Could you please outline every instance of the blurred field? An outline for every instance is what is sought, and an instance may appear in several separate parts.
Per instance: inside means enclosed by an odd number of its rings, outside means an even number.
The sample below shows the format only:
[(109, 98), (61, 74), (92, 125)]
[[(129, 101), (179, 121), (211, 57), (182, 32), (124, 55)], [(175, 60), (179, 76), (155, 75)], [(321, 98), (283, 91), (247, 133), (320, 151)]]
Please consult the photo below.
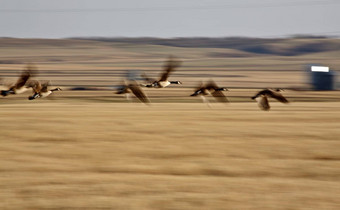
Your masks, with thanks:
[(273, 111), (268, 112), (259, 111), (255, 103), (232, 103), (228, 105), (214, 104), (212, 109), (201, 103), (159, 103), (148, 106), (142, 104), (59, 102), (44, 101), (44, 103), (24, 104), (9, 104), (1, 105), (0, 179), (0, 209), (7, 209), (339, 209), (340, 182), (340, 155), (339, 150), (340, 102), (298, 102), (287, 105), (272, 102)]
[[(85, 40), (48, 40), (0, 39), (0, 74), (2, 85), (14, 82), (27, 62), (31, 62), (37, 65), (39, 72), (35, 79), (51, 81), (52, 85), (61, 87), (63, 91), (54, 93), (50, 98), (27, 101), (28, 93), (0, 98), (0, 209), (243, 209), (340, 209), (340, 96), (339, 91), (294, 91), (308, 88), (305, 67), (308, 63), (329, 64), (335, 71), (339, 63), (339, 50), (304, 54), (297, 56), (264, 55), (232, 49), (173, 47), (156, 45), (102, 42)], [(161, 89), (144, 89), (153, 103), (149, 106), (140, 103), (126, 102), (123, 96), (114, 94), (114, 87), (118, 86), (128, 70), (141, 70), (153, 77), (158, 77), (164, 61), (170, 53), (183, 60), (183, 65), (170, 78), (183, 81), (183, 85)], [(213, 78), (220, 85), (230, 89), (226, 94), (231, 103), (222, 105), (210, 98), (212, 109), (201, 103), (200, 97), (189, 97), (198, 82)], [(250, 98), (259, 88), (276, 87), (289, 88), (282, 93), (292, 102), (287, 105), (271, 100), (272, 111), (262, 112)], [(71, 91), (73, 87), (95, 88), (97, 90)], [(305, 43), (309, 40), (296, 40), (285, 44)], [(216, 53), (237, 56), (215, 57)]]

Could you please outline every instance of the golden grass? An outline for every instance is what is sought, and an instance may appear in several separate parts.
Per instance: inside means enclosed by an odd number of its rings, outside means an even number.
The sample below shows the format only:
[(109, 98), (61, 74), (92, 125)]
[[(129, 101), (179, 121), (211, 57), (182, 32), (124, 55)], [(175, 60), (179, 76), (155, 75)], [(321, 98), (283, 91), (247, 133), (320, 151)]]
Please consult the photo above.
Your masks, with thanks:
[(7, 209), (338, 209), (340, 189), (340, 155), (339, 150), (340, 102), (315, 102), (307, 103), (299, 102), (288, 104), (272, 103), (272, 110), (268, 112), (260, 111), (255, 103), (212, 104), (212, 110), (202, 103), (157, 103), (150, 106), (134, 103), (83, 103), (79, 101), (46, 101), (42, 103), (6, 104), (1, 105), (0, 178), (0, 209)]

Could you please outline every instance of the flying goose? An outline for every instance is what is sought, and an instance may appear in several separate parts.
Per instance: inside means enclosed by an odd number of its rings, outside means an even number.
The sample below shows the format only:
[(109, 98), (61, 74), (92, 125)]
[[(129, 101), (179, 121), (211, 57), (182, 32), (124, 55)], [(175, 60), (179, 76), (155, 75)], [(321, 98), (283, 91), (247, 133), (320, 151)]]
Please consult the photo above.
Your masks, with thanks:
[(25, 92), (30, 89), (30, 87), (26, 85), (28, 80), (32, 76), (33, 72), (33, 68), (31, 65), (27, 65), (26, 69), (22, 71), (22, 72), (19, 78), (15, 84), (10, 86), (8, 90), (1, 90), (0, 93), (2, 96), (6, 96), (10, 94), (20, 94)]
[(53, 89), (48, 90), (48, 86), (51, 84), (49, 82), (45, 82), (41, 84), (39, 81), (35, 80), (33, 81), (31, 81), (30, 85), (33, 89), (33, 95), (28, 97), (29, 100), (33, 100), (37, 98), (43, 98), (48, 96), (55, 91), (61, 91), (61, 88), (58, 87)]
[(265, 111), (269, 111), (270, 109), (269, 100), (268, 102), (268, 97), (270, 97), (274, 98), (283, 103), (289, 103), (289, 101), (279, 92), (283, 89), (278, 89), (272, 90), (268, 89), (264, 89), (264, 90), (258, 92), (255, 96), (251, 97), (252, 99), (257, 101), (258, 105), (261, 109)]
[(131, 93), (135, 95), (140, 101), (146, 104), (150, 103), (150, 101), (149, 99), (144, 92), (140, 87), (136, 81), (129, 81), (129, 83), (124, 80), (124, 85), (123, 85), (117, 90), (116, 94), (125, 94), (127, 100), (130, 100), (130, 95)]
[(171, 72), (172, 72), (178, 67), (181, 65), (181, 62), (173, 59), (174, 58), (170, 56), (170, 57), (166, 63), (164, 69), (164, 70), (159, 80), (155, 80), (147, 77), (144, 73), (144, 75), (141, 75), (150, 83), (142, 86), (152, 88), (150, 87), (157, 88), (163, 88), (168, 86), (171, 84), (183, 84), (179, 81), (169, 81), (168, 78)]
[(222, 102), (229, 102), (227, 98), (223, 93), (222, 91), (228, 91), (228, 89), (224, 87), (218, 87), (215, 82), (211, 80), (206, 84), (201, 83), (201, 85), (196, 89), (194, 93), (189, 96), (196, 96), (200, 95), (204, 103), (207, 103), (209, 106), (209, 102), (205, 97), (205, 96), (211, 94), (217, 101)]

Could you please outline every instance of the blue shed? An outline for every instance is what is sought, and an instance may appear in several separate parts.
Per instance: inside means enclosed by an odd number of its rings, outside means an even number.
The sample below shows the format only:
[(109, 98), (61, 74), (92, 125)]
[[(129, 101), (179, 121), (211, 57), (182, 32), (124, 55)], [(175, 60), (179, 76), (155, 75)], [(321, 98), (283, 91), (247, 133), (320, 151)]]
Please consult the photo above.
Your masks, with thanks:
[(311, 76), (310, 79), (311, 79), (311, 83), (313, 90), (334, 90), (335, 88), (335, 72), (331, 71), (328, 67), (322, 66), (310, 66), (310, 70), (309, 72)]

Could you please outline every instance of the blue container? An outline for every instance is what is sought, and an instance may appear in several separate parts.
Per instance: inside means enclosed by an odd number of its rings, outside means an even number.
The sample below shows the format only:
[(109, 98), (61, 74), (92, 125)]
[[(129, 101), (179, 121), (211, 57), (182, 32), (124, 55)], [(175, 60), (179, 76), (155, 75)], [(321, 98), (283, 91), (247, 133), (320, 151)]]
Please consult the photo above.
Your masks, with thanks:
[(312, 72), (311, 70), (311, 83), (313, 87), (313, 90), (334, 90), (335, 88), (335, 74), (333, 71), (325, 72)]

